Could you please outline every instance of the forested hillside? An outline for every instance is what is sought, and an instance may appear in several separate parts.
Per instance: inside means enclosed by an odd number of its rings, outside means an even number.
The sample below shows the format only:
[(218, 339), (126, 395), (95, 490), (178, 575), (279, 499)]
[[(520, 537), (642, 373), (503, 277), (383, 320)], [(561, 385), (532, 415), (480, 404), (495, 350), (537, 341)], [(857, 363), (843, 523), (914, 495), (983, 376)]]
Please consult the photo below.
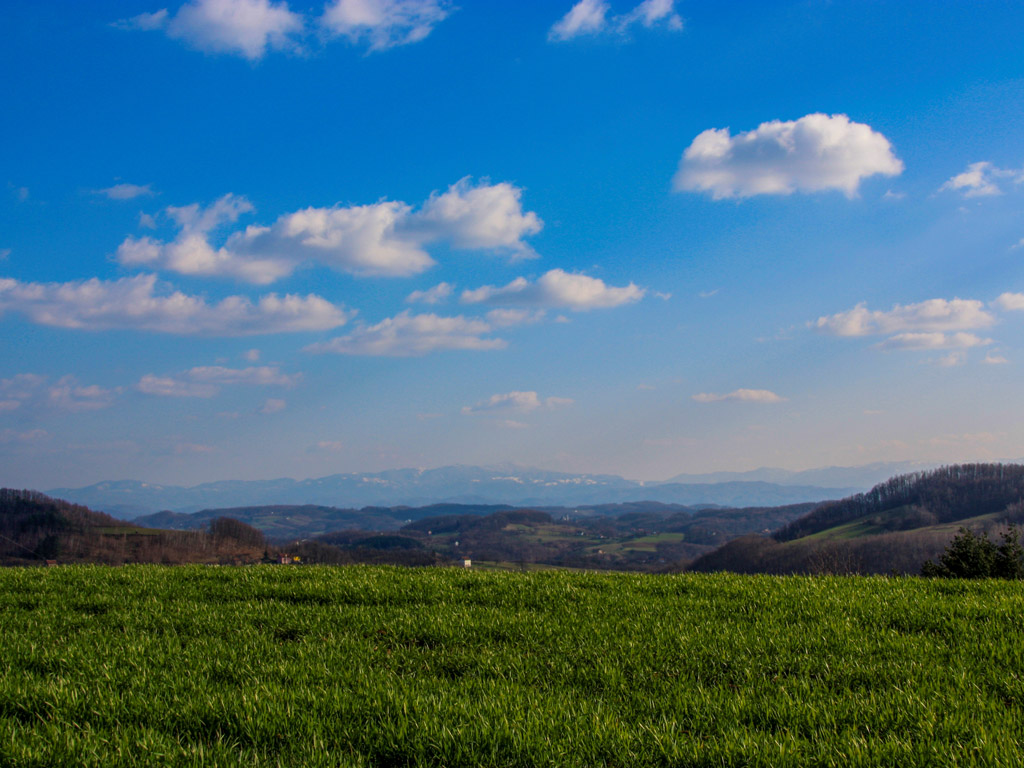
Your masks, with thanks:
[(214, 519), (205, 531), (163, 531), (137, 527), (83, 507), (27, 490), (0, 489), (0, 565), (28, 565), (49, 560), (61, 563), (91, 563), (112, 564), (135, 563), (240, 563), (259, 562), (268, 552), (263, 534), (249, 525), (225, 518)]
[(998, 531), (1007, 525), (1024, 521), (1024, 466), (1013, 464), (965, 464), (894, 477), (867, 492), (838, 501), (821, 503), (804, 516), (784, 526), (771, 536), (748, 536), (737, 539), (689, 564), (689, 569), (701, 571), (726, 570), (749, 573), (919, 573), (924, 560), (937, 558), (962, 525), (976, 531)]

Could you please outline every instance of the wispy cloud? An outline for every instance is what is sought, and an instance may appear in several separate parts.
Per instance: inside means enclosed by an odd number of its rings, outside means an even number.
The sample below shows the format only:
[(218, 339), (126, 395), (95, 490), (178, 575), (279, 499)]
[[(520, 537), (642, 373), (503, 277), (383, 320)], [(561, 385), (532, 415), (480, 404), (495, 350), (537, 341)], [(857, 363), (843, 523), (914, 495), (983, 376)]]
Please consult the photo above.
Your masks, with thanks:
[(328, 353), (351, 355), (406, 357), (421, 356), (435, 351), (452, 350), (466, 350), (481, 351), (501, 349), (508, 345), (503, 339), (486, 336), (492, 332), (492, 326), (483, 320), (461, 316), (447, 317), (430, 314), (412, 314), (407, 310), (373, 325), (361, 326), (350, 334), (306, 347), (306, 351), (317, 354)]
[(993, 344), (993, 339), (982, 338), (974, 334), (963, 332), (954, 333), (930, 332), (908, 332), (895, 335), (877, 345), (880, 350), (922, 350), (963, 349)]
[(496, 305), (553, 308), (563, 308), (579, 311), (615, 307), (638, 301), (644, 297), (646, 291), (632, 283), (626, 286), (614, 287), (606, 285), (603, 280), (578, 273), (570, 273), (558, 268), (549, 271), (532, 283), (521, 276), (503, 287), (485, 286), (477, 289), (463, 291), (461, 302), (468, 304), (482, 303)]
[(997, 167), (990, 162), (984, 161), (970, 164), (965, 171), (952, 177), (940, 187), (938, 191), (953, 191), (961, 193), (964, 197), (969, 198), (999, 195), (1003, 193), (1003, 183), (1009, 181), (1015, 184), (1024, 183), (1024, 169), (1004, 169)]
[(453, 292), (454, 286), (446, 282), (442, 282), (437, 285), (427, 290), (417, 290), (410, 293), (406, 299), (406, 303), (421, 303), (433, 305), (443, 302), (449, 298)]
[(700, 393), (692, 396), (693, 400), (700, 403), (710, 403), (734, 401), (769, 404), (783, 402), (787, 399), (771, 391), (760, 389), (749, 389), (741, 388), (728, 393)]
[(210, 398), (219, 393), (224, 386), (239, 385), (293, 387), (302, 379), (301, 374), (283, 374), (277, 366), (258, 366), (236, 369), (219, 366), (204, 366), (193, 368), (181, 374), (170, 376), (143, 375), (136, 386), (138, 390), (147, 394), (162, 396)]
[(381, 51), (397, 46), (418, 42), (426, 38), (438, 24), (450, 15), (454, 9), (450, 3), (442, 0), (333, 0), (325, 8), (319, 23), (332, 34), (345, 37), (353, 43), (366, 42), (370, 51)]
[(709, 192), (713, 199), (740, 198), (766, 194), (810, 193), (831, 190), (843, 191), (849, 198), (855, 196), (863, 179), (879, 174), (893, 177), (903, 171), (903, 163), (894, 154), (889, 140), (866, 124), (851, 121), (845, 114), (829, 115), (817, 113), (807, 115), (797, 120), (765, 122), (752, 131), (731, 135), (728, 128), (707, 130), (698, 135), (684, 152), (674, 179), (675, 190)]
[(637, 25), (647, 28), (661, 26), (672, 31), (679, 31), (683, 29), (683, 20), (674, 9), (674, 0), (644, 0), (627, 13), (615, 15), (609, 15), (611, 9), (608, 3), (603, 0), (578, 0), (565, 15), (550, 28), (547, 38), (553, 42), (561, 42), (584, 36), (592, 36), (606, 34), (625, 36)]
[(202, 297), (162, 289), (155, 275), (140, 275), (112, 281), (93, 279), (60, 283), (31, 283), (0, 277), (0, 313), (11, 312), (20, 314), (37, 324), (64, 328), (88, 330), (134, 330), (184, 335), (215, 336), (240, 336), (334, 329), (345, 324), (353, 313), (316, 295), (266, 294), (254, 302), (244, 296), (229, 296), (215, 303), (209, 303)]
[[(822, 333), (839, 336), (852, 337), (908, 332), (912, 333), (966, 330), (989, 327), (995, 323), (995, 317), (984, 308), (984, 303), (979, 300), (949, 299), (933, 299), (913, 304), (902, 305), (896, 304), (889, 310), (869, 310), (863, 302), (852, 309), (832, 315), (820, 317), (810, 325)], [(1022, 308), (1024, 308), (1024, 295), (1022, 295)]]
[(128, 200), (140, 197), (152, 196), (154, 193), (150, 185), (139, 185), (127, 183), (120, 183), (107, 188), (92, 191), (95, 194), (102, 195), (112, 200)]
[(496, 394), (471, 406), (466, 406), (461, 409), (462, 414), (469, 415), (483, 413), (508, 412), (529, 413), (543, 408), (551, 410), (572, 405), (575, 401), (569, 398), (553, 397), (541, 399), (536, 391), (511, 391), (511, 392)]
[(66, 375), (51, 384), (48, 377), (35, 374), (20, 374), (8, 379), (0, 379), (0, 412), (8, 412), (30, 407), (44, 407), (73, 412), (100, 410), (111, 405), (121, 390), (117, 388), (105, 388), (98, 385), (81, 385), (75, 376)]
[(268, 415), (278, 413), (286, 409), (287, 403), (284, 399), (274, 398), (268, 398), (264, 403), (259, 410), (259, 414)]

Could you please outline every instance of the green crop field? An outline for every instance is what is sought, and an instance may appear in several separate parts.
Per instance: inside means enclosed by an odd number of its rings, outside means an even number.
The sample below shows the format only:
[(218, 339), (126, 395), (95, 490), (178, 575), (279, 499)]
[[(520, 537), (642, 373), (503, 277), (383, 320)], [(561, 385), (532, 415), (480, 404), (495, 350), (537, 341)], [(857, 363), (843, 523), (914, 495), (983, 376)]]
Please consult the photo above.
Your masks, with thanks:
[(476, 572), (448, 569), (273, 567), (218, 568), (137, 566), (0, 570), (0, 766), (246, 765), (336, 766), (1016, 766), (1024, 759), (1024, 585), (1006, 582), (950, 582), (913, 579)]

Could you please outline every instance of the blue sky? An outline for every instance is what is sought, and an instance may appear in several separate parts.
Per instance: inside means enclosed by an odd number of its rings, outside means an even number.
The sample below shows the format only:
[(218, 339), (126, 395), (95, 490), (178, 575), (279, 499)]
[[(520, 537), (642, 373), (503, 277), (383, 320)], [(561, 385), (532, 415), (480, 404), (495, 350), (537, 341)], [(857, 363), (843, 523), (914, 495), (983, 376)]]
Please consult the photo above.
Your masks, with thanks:
[(1019, 400), (1024, 324), (1024, 7), (1017, 3), (817, 2), (446, 2), (439, 0), (20, 2), (5, 2), (0, 30), (0, 419), (0, 484), (43, 488), (121, 478), (180, 483), (504, 462), (658, 480), (683, 472), (860, 464), (881, 460), (956, 461), (1024, 456)]

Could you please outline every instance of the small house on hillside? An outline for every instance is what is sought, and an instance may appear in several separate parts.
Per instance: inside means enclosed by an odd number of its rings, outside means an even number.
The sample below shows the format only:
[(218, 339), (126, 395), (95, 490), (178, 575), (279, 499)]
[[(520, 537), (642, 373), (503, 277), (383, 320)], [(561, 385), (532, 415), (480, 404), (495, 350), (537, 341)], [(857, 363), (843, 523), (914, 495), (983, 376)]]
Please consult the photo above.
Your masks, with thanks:
[(472, 564), (472, 563), (471, 559), (467, 558), (463, 560), (463, 567), (466, 568), (470, 568)]

